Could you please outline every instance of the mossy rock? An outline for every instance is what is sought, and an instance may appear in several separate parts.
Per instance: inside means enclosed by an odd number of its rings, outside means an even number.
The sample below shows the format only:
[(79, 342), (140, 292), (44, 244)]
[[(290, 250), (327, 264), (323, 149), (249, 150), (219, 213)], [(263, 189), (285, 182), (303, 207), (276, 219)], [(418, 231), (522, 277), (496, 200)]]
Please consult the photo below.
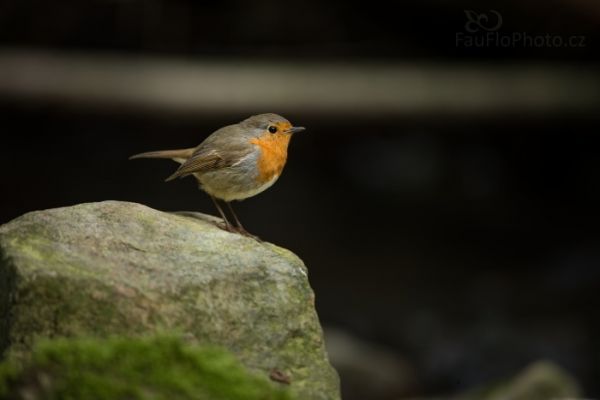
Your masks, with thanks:
[(171, 332), (183, 335), (193, 343), (217, 345), (228, 349), (248, 368), (263, 376), (289, 382), (290, 390), (304, 400), (339, 399), (339, 380), (328, 360), (305, 266), (299, 258), (287, 250), (219, 229), (214, 223), (214, 218), (195, 213), (180, 215), (162, 212), (134, 203), (108, 201), (29, 213), (0, 227), (0, 351), (17, 357), (30, 351), (37, 339), (61, 336), (132, 336)]
[(94, 339), (57, 339), (37, 344), (25, 362), (12, 360), (0, 365), (0, 399), (29, 400), (91, 399), (98, 400), (169, 400), (173, 399), (190, 400), (293, 400), (289, 391), (275, 386), (265, 378), (251, 374), (228, 352), (219, 348), (188, 346), (174, 336), (131, 339), (126, 338)]

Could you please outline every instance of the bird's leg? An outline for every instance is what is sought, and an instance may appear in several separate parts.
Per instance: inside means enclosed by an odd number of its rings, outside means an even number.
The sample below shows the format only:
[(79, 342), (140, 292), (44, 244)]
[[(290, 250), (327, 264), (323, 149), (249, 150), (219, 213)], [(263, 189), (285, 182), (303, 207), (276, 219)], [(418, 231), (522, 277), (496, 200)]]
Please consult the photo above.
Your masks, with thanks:
[(258, 240), (260, 239), (256, 236), (251, 234), (244, 228), (236, 214), (233, 209), (230, 202), (226, 202), (230, 212), (233, 216), (235, 220), (237, 227), (238, 232), (243, 235), (251, 237)]
[(224, 229), (230, 232), (235, 232), (237, 231), (235, 227), (229, 222), (225, 214), (219, 204), (216, 198), (211, 195), (209, 195), (217, 209), (223, 220), (225, 224)]
[(242, 225), (236, 214), (233, 209), (230, 202), (225, 202), (227, 205), (231, 214), (232, 214), (235, 220), (237, 227), (241, 230), (245, 230)]

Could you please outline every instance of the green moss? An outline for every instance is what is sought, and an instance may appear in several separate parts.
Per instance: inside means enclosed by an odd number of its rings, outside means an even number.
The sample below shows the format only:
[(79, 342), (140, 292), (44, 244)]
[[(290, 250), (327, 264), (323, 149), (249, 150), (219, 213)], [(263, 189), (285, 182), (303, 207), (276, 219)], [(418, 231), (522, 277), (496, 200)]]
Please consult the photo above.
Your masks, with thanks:
[(4, 354), (9, 345), (9, 323), (10, 319), (9, 316), (12, 287), (15, 285), (16, 274), (14, 268), (11, 267), (7, 261), (7, 256), (0, 246), (0, 360)]
[(290, 394), (266, 379), (252, 374), (245, 370), (235, 358), (227, 352), (218, 348), (191, 346), (174, 337), (130, 338), (113, 338), (107, 339), (59, 339), (43, 341), (36, 345), (26, 363), (9, 360), (0, 365), (0, 399), (111, 399), (150, 399), (154, 400), (173, 399), (222, 400), (291, 400)]

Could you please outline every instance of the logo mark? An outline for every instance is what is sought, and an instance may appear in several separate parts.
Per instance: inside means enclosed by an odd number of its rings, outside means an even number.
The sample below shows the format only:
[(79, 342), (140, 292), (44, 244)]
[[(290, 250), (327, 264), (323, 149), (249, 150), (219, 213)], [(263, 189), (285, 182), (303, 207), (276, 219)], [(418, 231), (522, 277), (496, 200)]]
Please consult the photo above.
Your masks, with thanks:
[(501, 14), (495, 10), (490, 10), (489, 15), (484, 13), (479, 14), (472, 10), (464, 10), (466, 16), (468, 20), (465, 25), (465, 30), (470, 33), (474, 33), (481, 30), (488, 31), (497, 31), (501, 27), (503, 22)]

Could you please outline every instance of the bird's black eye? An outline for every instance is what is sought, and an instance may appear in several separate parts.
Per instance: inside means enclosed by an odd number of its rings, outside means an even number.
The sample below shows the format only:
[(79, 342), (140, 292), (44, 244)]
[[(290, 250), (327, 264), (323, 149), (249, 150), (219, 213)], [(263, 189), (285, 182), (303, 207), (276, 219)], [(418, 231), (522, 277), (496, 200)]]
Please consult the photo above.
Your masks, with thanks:
[(268, 131), (273, 134), (277, 132), (278, 130), (279, 129), (275, 126), (269, 126)]

